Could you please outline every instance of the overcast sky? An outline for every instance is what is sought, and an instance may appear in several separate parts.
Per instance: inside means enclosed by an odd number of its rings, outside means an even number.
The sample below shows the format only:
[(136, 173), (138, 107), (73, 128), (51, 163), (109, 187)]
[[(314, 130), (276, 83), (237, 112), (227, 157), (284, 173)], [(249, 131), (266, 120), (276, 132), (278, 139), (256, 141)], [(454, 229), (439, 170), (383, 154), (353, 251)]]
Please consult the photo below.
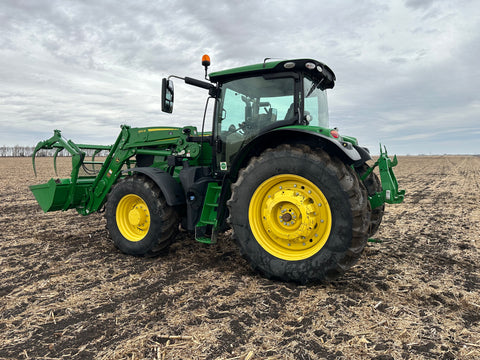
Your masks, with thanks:
[(330, 125), (346, 135), (356, 136), (361, 144), (378, 154), (378, 142), (387, 145), (389, 153), (408, 154), (480, 154), (480, 2), (459, 0), (329, 1), (200, 1), (196, 0), (172, 1), (156, 0), (108, 1), (0, 0), (0, 145), (32, 145), (51, 136), (54, 129), (61, 129), (64, 136), (78, 143), (110, 144), (114, 142), (122, 123), (136, 127), (201, 125), (206, 95), (204, 91), (175, 81), (175, 108), (173, 116), (160, 111), (161, 78), (171, 74), (203, 78), (202, 55), (208, 53), (213, 61), (209, 71), (262, 62), (264, 58), (312, 58), (328, 64), (338, 76), (335, 88), (329, 91)]

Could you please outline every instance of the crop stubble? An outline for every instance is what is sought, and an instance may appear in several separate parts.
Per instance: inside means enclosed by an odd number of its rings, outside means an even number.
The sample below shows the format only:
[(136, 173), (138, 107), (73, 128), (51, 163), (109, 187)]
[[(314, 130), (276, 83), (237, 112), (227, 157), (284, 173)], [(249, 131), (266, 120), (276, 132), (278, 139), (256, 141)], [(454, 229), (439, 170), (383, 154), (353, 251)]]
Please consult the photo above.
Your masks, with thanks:
[[(380, 231), (375, 237), (384, 243), (370, 243), (358, 264), (344, 276), (329, 284), (303, 286), (268, 281), (251, 272), (228, 233), (220, 237), (218, 245), (196, 243), (191, 235), (182, 232), (168, 253), (153, 259), (136, 258), (118, 253), (108, 238), (102, 213), (81, 217), (74, 210), (43, 214), (26, 186), (48, 180), (47, 171), (53, 159), (38, 158), (41, 176), (35, 180), (29, 158), (0, 158), (0, 359), (62, 358), (77, 359), (338, 359), (474, 359), (480, 357), (479, 241), (480, 237), (480, 210), (478, 196), (480, 189), (480, 156), (432, 156), (427, 157), (400, 157), (396, 172), (401, 187), (408, 191), (404, 204), (388, 206)], [(68, 176), (69, 159), (59, 158), (61, 176)]]

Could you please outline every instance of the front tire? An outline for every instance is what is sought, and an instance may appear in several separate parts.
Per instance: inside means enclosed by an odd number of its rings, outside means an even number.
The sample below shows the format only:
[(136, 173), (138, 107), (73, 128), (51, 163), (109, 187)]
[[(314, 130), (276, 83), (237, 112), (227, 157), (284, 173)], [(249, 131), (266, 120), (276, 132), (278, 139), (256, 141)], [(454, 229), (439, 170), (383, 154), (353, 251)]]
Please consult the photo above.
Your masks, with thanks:
[(133, 175), (119, 181), (113, 188), (108, 196), (105, 212), (107, 228), (115, 246), (123, 252), (127, 254), (139, 256), (154, 256), (170, 245), (178, 230), (179, 218), (176, 210), (167, 204), (163, 195), (158, 187), (148, 178), (142, 175)]
[(252, 158), (247, 167), (240, 171), (238, 179), (232, 186), (232, 195), (227, 204), (230, 212), (229, 220), (242, 253), (250, 263), (253, 268), (269, 278), (305, 283), (334, 278), (343, 273), (356, 262), (366, 245), (369, 220), (368, 200), (365, 188), (361, 186), (356, 175), (351, 168), (322, 151), (313, 152), (308, 146), (296, 147), (288, 145), (282, 145), (274, 149), (268, 149), (257, 158)]

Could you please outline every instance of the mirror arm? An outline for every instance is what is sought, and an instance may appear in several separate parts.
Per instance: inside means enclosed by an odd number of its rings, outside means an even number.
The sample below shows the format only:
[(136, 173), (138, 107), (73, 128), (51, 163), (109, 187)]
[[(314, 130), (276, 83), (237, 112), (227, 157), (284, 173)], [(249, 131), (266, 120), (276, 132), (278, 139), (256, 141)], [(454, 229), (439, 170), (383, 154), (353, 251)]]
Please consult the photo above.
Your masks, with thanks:
[(172, 78), (176, 78), (182, 80), (187, 84), (195, 86), (209, 90), (216, 87), (212, 84), (204, 81), (195, 79), (196, 78), (186, 77), (182, 78), (182, 77), (174, 75), (170, 75), (168, 78), (169, 81), (171, 77)]
[(184, 79), (185, 83), (191, 85), (195, 86), (209, 90), (216, 87), (213, 84), (200, 80), (188, 77), (185, 77)]
[(185, 79), (179, 76), (173, 75), (169, 75), (167, 79), (170, 80), (172, 78), (176, 78), (181, 80), (185, 80)]

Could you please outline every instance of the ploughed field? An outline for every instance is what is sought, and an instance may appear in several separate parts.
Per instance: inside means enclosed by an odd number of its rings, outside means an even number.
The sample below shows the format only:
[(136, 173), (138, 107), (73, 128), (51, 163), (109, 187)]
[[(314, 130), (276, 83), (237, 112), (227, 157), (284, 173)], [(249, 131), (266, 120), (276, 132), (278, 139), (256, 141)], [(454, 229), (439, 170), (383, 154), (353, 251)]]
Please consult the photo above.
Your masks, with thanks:
[[(401, 187), (407, 190), (405, 203), (387, 207), (383, 223), (375, 238), (383, 243), (369, 243), (358, 264), (342, 277), (330, 283), (307, 286), (270, 281), (255, 275), (241, 256), (229, 233), (222, 235), (216, 245), (198, 244), (190, 234), (181, 232), (167, 254), (155, 258), (138, 258), (121, 254), (109, 240), (102, 213), (83, 217), (73, 210), (43, 214), (27, 186), (46, 181), (53, 173), (53, 159), (38, 158), (40, 176), (35, 180), (29, 158), (0, 158), (0, 359), (385, 359), (480, 359), (480, 156), (429, 156), (425, 157), (400, 157), (395, 171)], [(59, 175), (68, 177), (70, 158), (58, 158)]]

